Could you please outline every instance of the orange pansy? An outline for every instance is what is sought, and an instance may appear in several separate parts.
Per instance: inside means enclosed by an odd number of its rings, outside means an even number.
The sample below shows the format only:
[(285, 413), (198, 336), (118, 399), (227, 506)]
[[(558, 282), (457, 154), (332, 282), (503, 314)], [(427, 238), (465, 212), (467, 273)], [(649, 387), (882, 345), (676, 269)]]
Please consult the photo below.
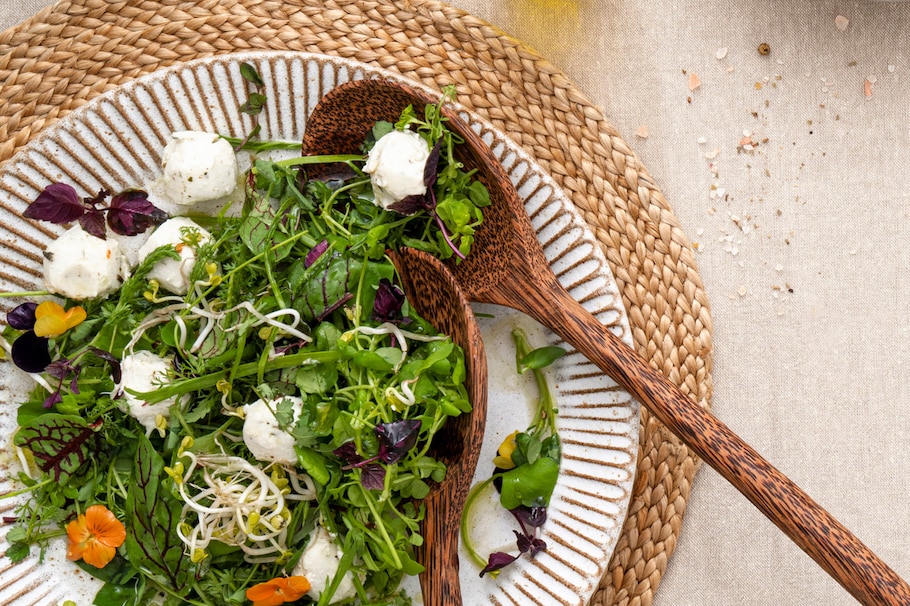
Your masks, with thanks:
[(254, 606), (279, 606), (285, 603), (299, 600), (312, 588), (305, 576), (291, 576), (289, 577), (279, 577), (266, 582), (257, 584), (246, 591), (246, 598), (252, 601)]
[(38, 305), (35, 311), (35, 318), (34, 333), (40, 337), (57, 337), (81, 323), (87, 317), (84, 309), (78, 305), (66, 310), (56, 302), (46, 301)]
[(67, 558), (73, 561), (81, 559), (87, 563), (98, 568), (103, 568), (116, 556), (116, 549), (125, 542), (126, 534), (124, 525), (104, 505), (93, 505), (68, 524), (66, 529), (69, 540)]

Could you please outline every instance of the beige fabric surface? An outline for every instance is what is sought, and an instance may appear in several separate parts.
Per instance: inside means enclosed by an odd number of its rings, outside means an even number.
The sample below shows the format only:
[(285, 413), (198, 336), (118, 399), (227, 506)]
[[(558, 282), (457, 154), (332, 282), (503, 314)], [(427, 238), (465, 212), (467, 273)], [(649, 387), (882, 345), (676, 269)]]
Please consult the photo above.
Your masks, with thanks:
[[(714, 325), (714, 412), (851, 529), (901, 574), (910, 578), (910, 477), (904, 473), (910, 434), (908, 403), (910, 259), (910, 4), (830, 1), (766, 2), (682, 0), (634, 3), (617, 0), (450, 0), (452, 4), (485, 19), (532, 46), (570, 76), (582, 92), (597, 103), (633, 147), (662, 188), (690, 239), (698, 245), (699, 270), (711, 300)], [(736, 604), (853, 604), (851, 598), (712, 470), (704, 466), (696, 477), (681, 538), (654, 601), (658, 606)], [(37, 0), (0, 0), (0, 28), (9, 27), (51, 3)], [(770, 55), (757, 52), (761, 43), (769, 44)]]

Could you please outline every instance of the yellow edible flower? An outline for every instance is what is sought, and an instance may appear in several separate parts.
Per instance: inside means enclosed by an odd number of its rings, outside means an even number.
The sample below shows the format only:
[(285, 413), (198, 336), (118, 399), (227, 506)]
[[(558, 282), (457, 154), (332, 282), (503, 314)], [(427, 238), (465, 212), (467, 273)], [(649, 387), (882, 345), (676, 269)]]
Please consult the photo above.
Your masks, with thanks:
[(57, 337), (84, 321), (86, 317), (86, 312), (82, 307), (77, 305), (67, 310), (57, 303), (52, 301), (45, 301), (37, 306), (35, 310), (35, 318), (34, 333), (40, 337)]
[(493, 463), (497, 468), (507, 470), (512, 469), (516, 466), (512, 460), (512, 455), (517, 447), (517, 443), (516, 438), (520, 431), (516, 430), (507, 436), (498, 448), (497, 455), (493, 459)]

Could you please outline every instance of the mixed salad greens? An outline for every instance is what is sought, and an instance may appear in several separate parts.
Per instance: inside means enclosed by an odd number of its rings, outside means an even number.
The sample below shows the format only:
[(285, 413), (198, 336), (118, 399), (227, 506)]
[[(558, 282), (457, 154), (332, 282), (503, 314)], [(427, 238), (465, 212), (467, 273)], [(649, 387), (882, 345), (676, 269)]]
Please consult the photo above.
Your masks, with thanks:
[[(448, 419), (471, 411), (465, 388), (466, 364), (462, 350), (416, 314), (399, 287), (385, 250), (408, 246), (457, 260), (468, 255), (490, 195), (454, 157), (459, 141), (438, 109), (455, 93), (447, 88), (439, 105), (429, 104), (422, 115), (407, 107), (396, 124), (377, 123), (359, 155), (287, 157), (294, 145), (258, 139), (258, 125), (243, 137), (220, 136), (216, 140), (249, 157), (249, 169), (237, 175), (242, 202), (238, 213), (228, 195), (219, 214), (169, 217), (143, 189), (81, 197), (68, 183), (51, 183), (26, 210), (25, 217), (73, 226), (45, 251), (47, 292), (36, 292), (9, 313), (0, 340), (15, 364), (34, 378), (36, 387), (18, 409), (14, 444), (22, 464), (21, 489), (0, 498), (28, 495), (9, 523), (7, 557), (16, 562), (66, 536), (68, 558), (104, 583), (93, 602), (99, 606), (161, 605), (409, 604), (398, 583), (423, 569), (413, 556), (421, 542), (422, 498), (446, 475), (445, 465), (432, 457), (432, 441)], [(533, 426), (509, 436), (500, 449), (493, 475), (474, 494), (495, 483), (502, 503), (518, 519), (517, 555), (497, 552), (483, 559), (463, 529), (466, 545), (487, 574), (547, 547), (537, 535), (557, 478), (560, 448), (554, 422), (556, 410), (541, 370), (563, 353), (557, 348), (532, 349), (517, 331), (518, 372), (532, 371), (542, 394)], [(265, 107), (264, 82), (249, 64), (240, 71), (254, 89), (241, 111), (257, 117)], [(112, 258), (120, 241), (145, 238), (137, 263), (124, 270)], [(207, 186), (171, 165), (178, 191), (198, 197)], [(65, 259), (96, 255), (98, 267), (73, 277)], [(179, 133), (180, 139), (212, 141), (206, 133)]]
[[(445, 466), (431, 456), (431, 442), (449, 418), (471, 411), (464, 384), (466, 368), (462, 350), (417, 315), (402, 294), (385, 250), (406, 245), (430, 251), (442, 258), (467, 255), (489, 197), (483, 185), (462, 169), (452, 153), (458, 141), (432, 104), (421, 117), (408, 107), (397, 124), (377, 123), (360, 156), (273, 159), (268, 152), (276, 146), (249, 136), (234, 142), (251, 154), (251, 168), (243, 175), (244, 201), (239, 215), (195, 216), (179, 227), (177, 241), (153, 248), (112, 293), (91, 297), (36, 297), (10, 311), (2, 337), (14, 362), (34, 377), (38, 385), (20, 408), (14, 441), (25, 468), (19, 477), (28, 498), (10, 519), (8, 558), (16, 561), (66, 535), (68, 558), (105, 583), (95, 599), (95, 605), (149, 604), (409, 603), (397, 588), (402, 577), (420, 572), (413, 548), (421, 543), (422, 497), (445, 476)], [(80, 198), (68, 184), (52, 184), (29, 208), (27, 217), (71, 225), (103, 243), (164, 227), (167, 218), (141, 190)], [(385, 208), (376, 203), (376, 182), (363, 170), (376, 143), (391, 132), (411, 132), (427, 149), (425, 193), (409, 194)], [(186, 292), (158, 277), (167, 262), (185, 272)], [(308, 179), (308, 168), (329, 163), (345, 167), (326, 178)]]

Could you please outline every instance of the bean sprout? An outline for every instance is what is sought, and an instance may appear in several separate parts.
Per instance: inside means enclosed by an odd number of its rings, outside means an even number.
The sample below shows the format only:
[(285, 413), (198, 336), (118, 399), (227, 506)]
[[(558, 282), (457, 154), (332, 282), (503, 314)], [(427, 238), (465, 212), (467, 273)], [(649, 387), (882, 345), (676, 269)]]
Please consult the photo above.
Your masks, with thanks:
[[(182, 456), (189, 459), (189, 464), (181, 477), (175, 472), (179, 494), (185, 502), (176, 533), (186, 546), (190, 558), (200, 562), (206, 555), (206, 549), (212, 540), (241, 547), (246, 561), (253, 563), (265, 563), (277, 561), (289, 555), (287, 527), (291, 514), (286, 504), (287, 500), (312, 500), (316, 498), (314, 485), (310, 477), (279, 467), (273, 467), (271, 474), (239, 456), (196, 454), (185, 450)], [(197, 470), (201, 471), (196, 482), (190, 482)]]

